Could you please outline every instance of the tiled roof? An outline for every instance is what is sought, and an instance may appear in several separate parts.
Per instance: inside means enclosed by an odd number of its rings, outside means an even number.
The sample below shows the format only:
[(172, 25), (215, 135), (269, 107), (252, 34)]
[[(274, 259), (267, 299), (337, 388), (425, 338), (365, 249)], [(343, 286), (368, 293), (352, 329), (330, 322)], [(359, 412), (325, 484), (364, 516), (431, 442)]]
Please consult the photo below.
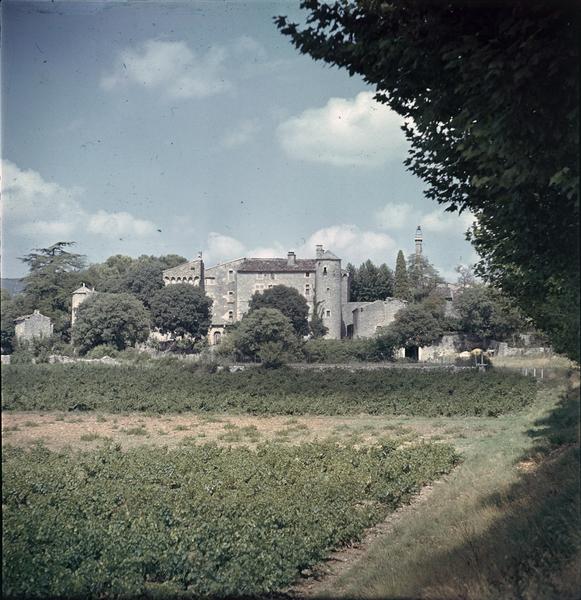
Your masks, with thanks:
[(315, 260), (311, 259), (296, 259), (295, 265), (289, 265), (286, 258), (247, 258), (240, 266), (237, 270), (240, 272), (315, 272)]

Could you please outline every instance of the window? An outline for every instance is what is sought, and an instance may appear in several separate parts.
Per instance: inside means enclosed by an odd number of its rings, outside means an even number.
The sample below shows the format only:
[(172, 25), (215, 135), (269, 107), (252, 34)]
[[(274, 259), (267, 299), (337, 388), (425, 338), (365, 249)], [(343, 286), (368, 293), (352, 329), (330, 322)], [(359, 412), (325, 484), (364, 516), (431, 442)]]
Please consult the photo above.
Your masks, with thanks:
[(310, 277), (310, 273), (308, 272), (306, 272), (305, 275), (306, 278), (309, 278)]
[(331, 316), (331, 312), (330, 310), (326, 310), (326, 317), (330, 317)]
[(275, 279), (275, 273), (270, 273), (270, 279), (273, 280)]
[(228, 281), (232, 281), (234, 278), (234, 270), (229, 270), (228, 273)]
[(305, 296), (310, 296), (310, 286), (311, 285), (307, 284), (305, 286)]
[(328, 286), (326, 289), (327, 294), (328, 293), (330, 293), (330, 289)]
[(232, 291), (228, 291), (228, 302), (230, 303), (234, 302), (234, 292)]
[(327, 276), (327, 267), (325, 267), (327, 266), (323, 267), (323, 275), (326, 276)]
[(229, 312), (228, 310), (228, 318), (231, 322), (234, 318), (234, 313), (231, 309)]

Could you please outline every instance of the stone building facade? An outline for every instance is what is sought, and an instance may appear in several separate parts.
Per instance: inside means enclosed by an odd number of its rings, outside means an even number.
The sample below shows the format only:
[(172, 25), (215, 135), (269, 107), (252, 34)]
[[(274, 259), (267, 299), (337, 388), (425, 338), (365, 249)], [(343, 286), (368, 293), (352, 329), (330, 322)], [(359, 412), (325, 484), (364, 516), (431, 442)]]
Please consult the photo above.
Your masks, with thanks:
[(22, 316), (15, 319), (15, 336), (18, 341), (29, 341), (35, 338), (50, 337), (53, 333), (53, 325), (50, 318), (41, 314), (37, 309), (31, 314)]
[[(376, 332), (377, 328), (389, 324), (403, 303), (397, 300), (374, 303), (349, 303), (349, 291), (350, 283), (348, 273), (341, 267), (341, 259), (318, 244), (315, 250), (315, 258), (299, 259), (291, 250), (285, 258), (239, 258), (206, 268), (201, 257), (164, 271), (163, 276), (165, 285), (184, 283), (201, 286), (212, 301), (212, 325), (208, 334), (210, 344), (218, 344), (228, 325), (240, 320), (248, 310), (252, 296), (276, 285), (282, 285), (296, 289), (306, 299), (311, 317), (316, 306), (328, 331), (326, 335), (327, 339), (340, 339), (346, 337), (372, 337)], [(381, 305), (381, 309), (372, 307), (369, 319), (354, 315), (354, 311), (370, 304)], [(378, 320), (374, 325), (369, 321), (374, 314)]]

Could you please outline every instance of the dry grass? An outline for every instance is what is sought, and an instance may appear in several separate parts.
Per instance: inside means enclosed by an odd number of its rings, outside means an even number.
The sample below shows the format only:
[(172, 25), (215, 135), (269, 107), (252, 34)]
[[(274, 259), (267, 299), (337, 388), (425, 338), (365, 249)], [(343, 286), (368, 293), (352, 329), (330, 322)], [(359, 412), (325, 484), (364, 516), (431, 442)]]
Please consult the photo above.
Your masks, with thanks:
[(361, 444), (373, 444), (383, 436), (399, 438), (403, 443), (420, 438), (461, 443), (463, 435), (481, 436), (498, 426), (498, 419), (466, 418), (441, 419), (435, 422), (428, 418), (391, 417), (362, 415), (355, 417), (291, 417), (221, 416), (186, 414), (169, 415), (164, 417), (135, 414), (116, 415), (85, 413), (76, 414), (21, 412), (2, 413), (2, 424), (3, 442), (15, 446), (29, 446), (42, 438), (47, 447), (54, 450), (66, 448), (88, 448), (111, 442), (120, 444), (125, 449), (143, 444), (176, 447), (183, 443), (200, 443), (214, 442), (221, 445), (242, 444), (251, 446), (267, 440), (293, 444), (330, 438), (340, 441)]

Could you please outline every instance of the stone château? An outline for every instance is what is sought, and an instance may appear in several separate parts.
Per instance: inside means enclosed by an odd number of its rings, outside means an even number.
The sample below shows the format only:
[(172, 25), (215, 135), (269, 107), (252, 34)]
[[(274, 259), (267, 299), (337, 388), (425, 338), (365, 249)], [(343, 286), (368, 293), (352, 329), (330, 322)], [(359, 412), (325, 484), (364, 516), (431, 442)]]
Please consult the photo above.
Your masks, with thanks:
[(316, 245), (315, 258), (299, 259), (292, 250), (283, 258), (240, 258), (218, 264), (206, 269), (201, 254), (196, 259), (163, 271), (164, 285), (183, 284), (199, 285), (213, 301), (212, 310), (212, 324), (208, 334), (210, 345), (218, 344), (227, 326), (240, 320), (248, 310), (252, 296), (276, 285), (283, 285), (296, 289), (307, 301), (310, 317), (317, 309), (327, 330), (327, 339), (340, 339), (346, 337), (373, 337), (378, 328), (389, 324), (405, 303), (394, 298), (373, 302), (350, 302), (350, 284), (348, 272), (341, 267), (341, 259), (321, 245)]

